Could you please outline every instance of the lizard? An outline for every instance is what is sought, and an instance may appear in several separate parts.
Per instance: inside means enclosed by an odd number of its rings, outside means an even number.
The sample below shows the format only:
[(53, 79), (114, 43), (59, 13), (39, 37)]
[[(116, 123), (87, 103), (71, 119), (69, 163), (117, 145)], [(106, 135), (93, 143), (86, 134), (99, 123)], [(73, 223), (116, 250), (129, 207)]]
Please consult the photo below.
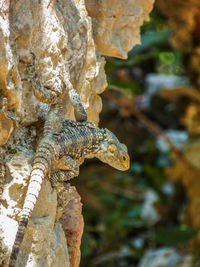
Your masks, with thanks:
[(75, 117), (77, 121), (86, 121), (87, 119), (87, 115), (85, 110), (80, 100), (80, 98), (77, 92), (73, 87), (72, 83), (71, 83), (68, 70), (64, 67), (63, 80), (58, 83), (52, 87), (44, 84), (41, 84), (39, 75), (38, 74), (36, 70), (35, 64), (36, 60), (36, 56), (32, 51), (29, 58), (29, 62), (25, 62), (24, 60), (20, 59), (20, 62), (24, 64), (26, 66), (27, 72), (27, 78), (23, 78), (22, 80), (28, 80), (32, 85), (33, 92), (35, 96), (38, 100), (42, 102), (50, 105), (54, 105), (58, 103), (58, 96), (63, 93), (62, 92), (62, 86), (60, 85), (65, 85), (64, 87), (68, 89), (68, 93), (70, 101), (74, 108)]
[(79, 175), (79, 166), (83, 163), (85, 158), (91, 158), (95, 157), (115, 168), (123, 171), (128, 169), (130, 160), (126, 146), (120, 142), (112, 132), (107, 129), (102, 129), (98, 127), (93, 123), (87, 120), (87, 114), (80, 100), (80, 98), (76, 90), (72, 87), (71, 83), (68, 83), (69, 89), (68, 93), (70, 101), (74, 108), (74, 113), (76, 121), (69, 119), (63, 119), (62, 113), (62, 106), (60, 103), (52, 104), (49, 113), (45, 122), (43, 136), (37, 147), (33, 162), (33, 166), (31, 172), (27, 190), (22, 210), (20, 214), (20, 219), (19, 224), (9, 261), (9, 267), (15, 267), (17, 258), (29, 219), (30, 218), (39, 194), (41, 187), (43, 181), (52, 168), (54, 171), (50, 179), (53, 187), (56, 187), (58, 182), (63, 182)]
[(29, 59), (30, 61), (31, 62), (27, 62), (21, 59), (20, 58), (20, 62), (24, 64), (26, 66), (27, 70), (27, 78), (23, 78), (22, 80), (28, 80), (32, 84), (32, 88), (35, 96), (38, 100), (44, 103), (51, 105), (57, 104), (58, 100), (58, 97), (61, 92), (61, 87), (59, 86), (54, 85), (53, 87), (46, 84), (42, 84), (40, 81), (40, 78), (36, 70), (36, 65), (35, 67), (36, 59), (36, 55), (32, 52), (31, 51)]

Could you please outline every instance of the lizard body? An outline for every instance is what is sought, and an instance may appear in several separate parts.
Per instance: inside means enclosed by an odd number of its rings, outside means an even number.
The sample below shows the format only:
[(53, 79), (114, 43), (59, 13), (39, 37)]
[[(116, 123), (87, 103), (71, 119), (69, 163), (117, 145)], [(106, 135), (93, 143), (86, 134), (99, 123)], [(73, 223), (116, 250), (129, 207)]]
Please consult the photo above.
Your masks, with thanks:
[[(81, 114), (82, 106), (81, 104), (74, 103), (75, 115), (80, 121), (75, 121), (68, 119), (63, 121), (59, 118), (62, 118), (61, 110), (59, 106), (60, 105), (52, 106), (44, 127), (44, 135), (38, 145), (34, 159), (27, 192), (21, 214), (19, 225), (12, 250), (9, 263), (9, 267), (15, 267), (17, 256), (23, 239), (28, 222), (33, 210), (39, 194), (43, 180), (50, 170), (50, 166), (55, 171), (51, 176), (51, 183), (62, 182), (79, 175), (79, 167), (83, 162), (85, 158), (91, 158), (95, 157), (117, 169), (122, 170), (127, 170), (129, 167), (129, 158), (126, 146), (120, 143), (115, 135), (110, 131), (106, 129), (101, 129), (94, 124), (86, 120), (85, 112), (82, 116)], [(80, 101), (75, 98), (74, 102)]]
[(35, 69), (35, 56), (32, 52), (32, 63), (27, 65), (28, 70), (34, 91), (35, 96), (41, 101), (52, 106), (45, 122), (43, 137), (40, 141), (36, 150), (29, 182), (28, 187), (20, 217), (19, 225), (12, 250), (9, 262), (9, 267), (15, 267), (16, 261), (29, 219), (30, 218), (39, 194), (43, 180), (47, 174), (51, 171), (50, 180), (51, 184), (57, 191), (58, 205), (63, 206), (62, 194), (65, 189), (61, 183), (79, 175), (79, 167), (83, 162), (85, 158), (91, 158), (96, 157), (114, 167), (120, 170), (127, 170), (129, 167), (129, 158), (126, 146), (120, 143), (113, 133), (106, 129), (101, 129), (91, 122), (87, 121), (87, 114), (82, 104), (79, 96), (77, 92), (73, 87), (70, 81), (67, 71), (64, 76), (64, 82), (68, 90), (69, 99), (74, 109), (75, 121), (69, 119), (63, 120), (62, 108), (58, 96), (62, 90), (54, 90), (44, 86), (41, 83)]

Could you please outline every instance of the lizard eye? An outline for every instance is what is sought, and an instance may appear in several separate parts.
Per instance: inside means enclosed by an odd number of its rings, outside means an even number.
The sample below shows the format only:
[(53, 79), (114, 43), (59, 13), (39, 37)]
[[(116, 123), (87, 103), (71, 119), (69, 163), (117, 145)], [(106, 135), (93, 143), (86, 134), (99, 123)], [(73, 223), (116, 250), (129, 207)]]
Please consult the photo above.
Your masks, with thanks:
[(113, 155), (116, 151), (116, 146), (114, 145), (110, 145), (109, 144), (108, 149)]
[(126, 161), (127, 159), (126, 155), (122, 155), (121, 158), (122, 161)]

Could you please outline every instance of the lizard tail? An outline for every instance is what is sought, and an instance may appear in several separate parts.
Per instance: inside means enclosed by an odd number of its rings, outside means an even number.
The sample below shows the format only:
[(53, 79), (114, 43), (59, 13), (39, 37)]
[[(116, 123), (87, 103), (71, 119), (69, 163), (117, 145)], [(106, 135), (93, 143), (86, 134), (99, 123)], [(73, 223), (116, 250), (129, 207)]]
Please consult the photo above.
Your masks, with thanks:
[(21, 218), (18, 229), (15, 239), (11, 254), (9, 263), (9, 267), (15, 267), (16, 260), (19, 252), (19, 249), (23, 239), (25, 230), (28, 222), (28, 219), (26, 217), (22, 217), (24, 218)]
[(47, 144), (42, 143), (38, 148), (36, 152), (36, 154), (33, 165), (33, 168), (30, 175), (30, 179), (29, 183), (28, 188), (24, 202), (23, 208), (21, 212), (21, 216), (20, 220), (19, 225), (10, 257), (9, 266), (10, 267), (15, 267), (16, 262), (19, 251), (25, 232), (28, 222), (33, 210), (39, 194), (43, 180), (45, 176), (47, 173), (48, 168), (51, 158), (51, 149), (47, 150)]

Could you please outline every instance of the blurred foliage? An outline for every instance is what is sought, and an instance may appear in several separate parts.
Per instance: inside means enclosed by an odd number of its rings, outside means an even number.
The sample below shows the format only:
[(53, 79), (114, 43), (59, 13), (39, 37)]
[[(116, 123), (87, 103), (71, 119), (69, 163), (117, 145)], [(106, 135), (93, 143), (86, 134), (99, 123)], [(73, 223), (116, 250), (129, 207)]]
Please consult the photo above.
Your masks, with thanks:
[(158, 228), (156, 231), (156, 240), (159, 244), (167, 246), (176, 246), (184, 243), (190, 240), (191, 240), (191, 238), (195, 237), (199, 229), (195, 229), (190, 227), (186, 225), (179, 225), (181, 226), (174, 227), (170, 229), (162, 228)]
[[(74, 182), (82, 198), (85, 225), (81, 248), (82, 254), (81, 267), (94, 266), (136, 266), (146, 251), (150, 248), (155, 248), (164, 246), (179, 247), (184, 244), (184, 248), (187, 248), (187, 242), (193, 239), (197, 234), (198, 228), (187, 225), (182, 222), (183, 213), (187, 200), (185, 189), (180, 183), (170, 181), (165, 169), (173, 167), (170, 151), (163, 151), (157, 144), (157, 137), (152, 136), (137, 119), (132, 116), (125, 118), (118, 107), (104, 98), (104, 108), (100, 119), (102, 127), (108, 128), (115, 132), (123, 142), (136, 145), (129, 147), (132, 160), (130, 170), (126, 172), (118, 172), (95, 160), (86, 162), (81, 171), (80, 177)], [(106, 71), (108, 79), (109, 89), (113, 89), (119, 93), (132, 94), (136, 97), (140, 97), (146, 95), (145, 78), (149, 73), (173, 75), (187, 75), (183, 63), (184, 56), (181, 52), (172, 48), (169, 41), (171, 31), (165, 19), (155, 7), (151, 15), (151, 20), (143, 25), (142, 31), (141, 44), (133, 48), (127, 60), (107, 58)], [(169, 106), (168, 102), (165, 106), (161, 105), (160, 110), (156, 110), (156, 115), (152, 116), (151, 108), (144, 111), (156, 124), (163, 120), (162, 113), (165, 107)], [(180, 128), (180, 118), (170, 114), (169, 121), (173, 119), (175, 128)], [(144, 216), (145, 207), (150, 215)], [(147, 197), (148, 195), (156, 198), (154, 200)], [(170, 123), (167, 129), (171, 129)], [(158, 214), (157, 219), (154, 213)]]
[[(139, 94), (144, 91), (144, 83), (143, 83), (145, 75), (149, 73), (163, 73), (171, 75), (180, 75), (184, 74), (183, 59), (182, 53), (177, 50), (173, 50), (169, 42), (169, 38), (172, 32), (170, 28), (167, 27), (166, 19), (161, 16), (155, 9), (152, 13), (150, 21), (145, 23), (141, 31), (141, 44), (133, 48), (129, 53), (129, 58), (126, 60), (115, 59), (111, 58), (107, 58), (107, 61), (105, 69), (108, 76), (108, 83), (109, 87), (118, 90), (125, 90), (129, 92)], [(121, 70), (126, 69), (128, 73), (125, 75), (117, 75)], [(134, 74), (134, 69), (140, 70), (140, 75)], [(132, 69), (132, 75), (129, 73)]]

